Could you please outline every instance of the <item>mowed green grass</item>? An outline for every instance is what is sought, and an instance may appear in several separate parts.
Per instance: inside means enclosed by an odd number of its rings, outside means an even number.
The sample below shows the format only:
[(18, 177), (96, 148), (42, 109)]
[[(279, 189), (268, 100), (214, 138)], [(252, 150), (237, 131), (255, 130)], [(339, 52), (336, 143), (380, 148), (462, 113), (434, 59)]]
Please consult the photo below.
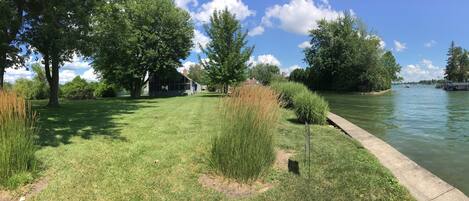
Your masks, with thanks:
[[(37, 155), (42, 164), (42, 178), (48, 179), (48, 186), (36, 196), (34, 200), (224, 200), (229, 199), (222, 194), (203, 187), (198, 183), (199, 175), (210, 172), (207, 160), (212, 137), (217, 134), (220, 121), (218, 117), (219, 97), (210, 94), (194, 96), (138, 100), (122, 99), (115, 99), (80, 101), (63, 101), (60, 109), (48, 109), (41, 107), (45, 102), (35, 102), (35, 107), (40, 114), (41, 135), (39, 140), (40, 148)], [(412, 200), (410, 196), (382, 166), (362, 147), (336, 129), (328, 126), (313, 126), (312, 178), (310, 183), (305, 181), (306, 173), (299, 177), (273, 168), (265, 180), (275, 185), (271, 190), (245, 200)], [(293, 112), (284, 110), (275, 140), (277, 148), (296, 150), (298, 160), (302, 160), (302, 150), (304, 142), (304, 126), (295, 122)]]

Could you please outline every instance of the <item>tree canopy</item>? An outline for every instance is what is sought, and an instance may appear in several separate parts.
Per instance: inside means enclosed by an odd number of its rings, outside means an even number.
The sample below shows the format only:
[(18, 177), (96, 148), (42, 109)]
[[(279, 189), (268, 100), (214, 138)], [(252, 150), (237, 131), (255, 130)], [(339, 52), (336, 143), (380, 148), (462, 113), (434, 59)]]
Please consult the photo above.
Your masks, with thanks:
[(345, 15), (333, 21), (322, 20), (318, 22), (318, 28), (310, 31), (311, 41), (311, 47), (305, 49), (305, 59), (310, 68), (308, 78), (312, 88), (322, 90), (366, 91), (376, 91), (389, 89), (393, 80), (397, 78), (400, 67), (395, 61), (394, 57), (391, 52), (384, 53), (380, 45), (380, 41), (379, 37), (368, 31), (363, 23), (353, 16), (346, 13)]
[(3, 86), (5, 69), (10, 67), (19, 66), (24, 63), (24, 58), (18, 54), (22, 51), (20, 47), (21, 41), (18, 36), (22, 28), (23, 28), (24, 14), (26, 6), (26, 0), (2, 0), (0, 3), (0, 65), (0, 90)]
[(96, 71), (100, 72), (103, 79), (110, 83), (114, 84), (130, 91), (132, 97), (139, 97), (141, 92), (142, 86), (148, 82), (148, 78), (156, 73), (169, 69), (173, 69), (180, 66), (180, 60), (186, 58), (189, 54), (192, 47), (193, 29), (194, 29), (189, 13), (175, 5), (172, 0), (142, 0), (138, 1), (126, 0), (114, 0), (102, 7), (94, 22), (95, 26), (94, 36), (95, 48), (92, 55), (94, 60), (92, 64)]
[(280, 69), (278, 66), (270, 64), (265, 64), (261, 63), (256, 65), (249, 70), (250, 77), (255, 79), (264, 85), (266, 85), (270, 84), (272, 80), (276, 77), (280, 76)]
[(215, 11), (210, 19), (210, 23), (204, 27), (208, 36), (211, 40), (205, 48), (201, 48), (203, 53), (207, 56), (206, 60), (199, 59), (201, 63), (207, 71), (207, 75), (211, 83), (221, 85), (223, 86), (223, 91), (227, 94), (228, 86), (237, 84), (247, 79), (246, 78), (248, 64), (247, 63), (253, 51), (254, 47), (248, 47), (246, 38), (247, 36), (247, 31), (243, 31), (240, 23), (233, 14), (226, 9), (222, 11)]
[(469, 80), (469, 52), (461, 47), (457, 46), (456, 45), (454, 41), (452, 41), (447, 56), (448, 56), (446, 68), (445, 73), (445, 79), (449, 80), (450, 81), (460, 82), (464, 82)]
[(196, 82), (204, 85), (209, 84), (209, 83), (206, 72), (200, 64), (192, 64), (194, 65), (190, 65), (188, 72), (188, 77), (195, 81)]
[(294, 69), (290, 74), (288, 78), (289, 81), (297, 82), (307, 84), (308, 74), (307, 70), (300, 68), (297, 69)]

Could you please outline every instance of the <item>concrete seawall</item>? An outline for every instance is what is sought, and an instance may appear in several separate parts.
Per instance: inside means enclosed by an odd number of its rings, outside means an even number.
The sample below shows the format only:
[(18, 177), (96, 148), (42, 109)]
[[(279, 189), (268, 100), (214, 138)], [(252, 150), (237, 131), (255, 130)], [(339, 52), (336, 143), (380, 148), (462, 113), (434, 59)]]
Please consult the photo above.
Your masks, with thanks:
[(407, 157), (385, 142), (343, 118), (330, 112), (328, 115), (328, 120), (334, 125), (359, 142), (380, 161), (380, 163), (391, 171), (393, 175), (397, 178), (400, 184), (407, 188), (412, 195), (419, 201), (469, 201), (469, 198), (459, 190), (436, 176)]

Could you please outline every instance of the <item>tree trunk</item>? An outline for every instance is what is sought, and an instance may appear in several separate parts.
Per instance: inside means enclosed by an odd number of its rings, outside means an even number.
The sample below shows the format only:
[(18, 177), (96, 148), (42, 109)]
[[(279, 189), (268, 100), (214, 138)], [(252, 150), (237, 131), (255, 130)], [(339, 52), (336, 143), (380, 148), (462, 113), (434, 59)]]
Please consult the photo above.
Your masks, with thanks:
[(141, 87), (140, 80), (137, 80), (137, 79), (133, 81), (132, 87), (130, 92), (131, 94), (131, 98), (140, 98), (141, 94)]
[(1, 56), (0, 61), (0, 90), (3, 89), (4, 85), (4, 78), (6, 63), (6, 54), (2, 53), (0, 53), (0, 58)]
[(59, 107), (59, 101), (58, 97), (59, 87), (59, 63), (53, 57), (52, 62), (52, 70), (51, 79), (49, 83), (50, 88), (49, 101), (48, 106), (51, 107)]
[(4, 86), (4, 76), (5, 70), (3, 66), (0, 66), (0, 90), (2, 90)]

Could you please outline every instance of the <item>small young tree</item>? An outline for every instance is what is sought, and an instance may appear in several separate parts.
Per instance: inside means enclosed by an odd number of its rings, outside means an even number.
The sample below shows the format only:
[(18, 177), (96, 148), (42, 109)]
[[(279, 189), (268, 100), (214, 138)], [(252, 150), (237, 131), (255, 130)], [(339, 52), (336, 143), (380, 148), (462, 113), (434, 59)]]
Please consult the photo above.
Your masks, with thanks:
[(250, 77), (253, 78), (254, 78), (260, 82), (264, 85), (266, 85), (270, 84), (272, 80), (276, 77), (280, 76), (280, 70), (278, 66), (270, 64), (257, 64), (251, 69), (250, 70)]
[(94, 34), (96, 47), (92, 56), (94, 59), (93, 66), (101, 75), (104, 80), (130, 91), (131, 97), (136, 98), (140, 97), (142, 87), (146, 84), (151, 76), (156, 73), (165, 71), (168, 69), (180, 67), (180, 60), (185, 59), (189, 54), (192, 47), (193, 27), (189, 13), (175, 5), (173, 1), (169, 0), (141, 0), (137, 1), (127, 0), (114, 0), (101, 8), (99, 15), (96, 17)]
[(247, 62), (253, 51), (254, 47), (247, 47), (247, 31), (243, 31), (240, 22), (236, 20), (235, 15), (230, 13), (227, 9), (220, 11), (215, 11), (210, 19), (210, 24), (206, 25), (205, 30), (208, 36), (211, 40), (205, 49), (201, 47), (203, 53), (207, 56), (207, 60), (203, 61), (199, 58), (200, 62), (206, 70), (211, 83), (222, 85), (224, 94), (228, 92), (228, 86), (236, 84), (245, 80), (246, 78)]

